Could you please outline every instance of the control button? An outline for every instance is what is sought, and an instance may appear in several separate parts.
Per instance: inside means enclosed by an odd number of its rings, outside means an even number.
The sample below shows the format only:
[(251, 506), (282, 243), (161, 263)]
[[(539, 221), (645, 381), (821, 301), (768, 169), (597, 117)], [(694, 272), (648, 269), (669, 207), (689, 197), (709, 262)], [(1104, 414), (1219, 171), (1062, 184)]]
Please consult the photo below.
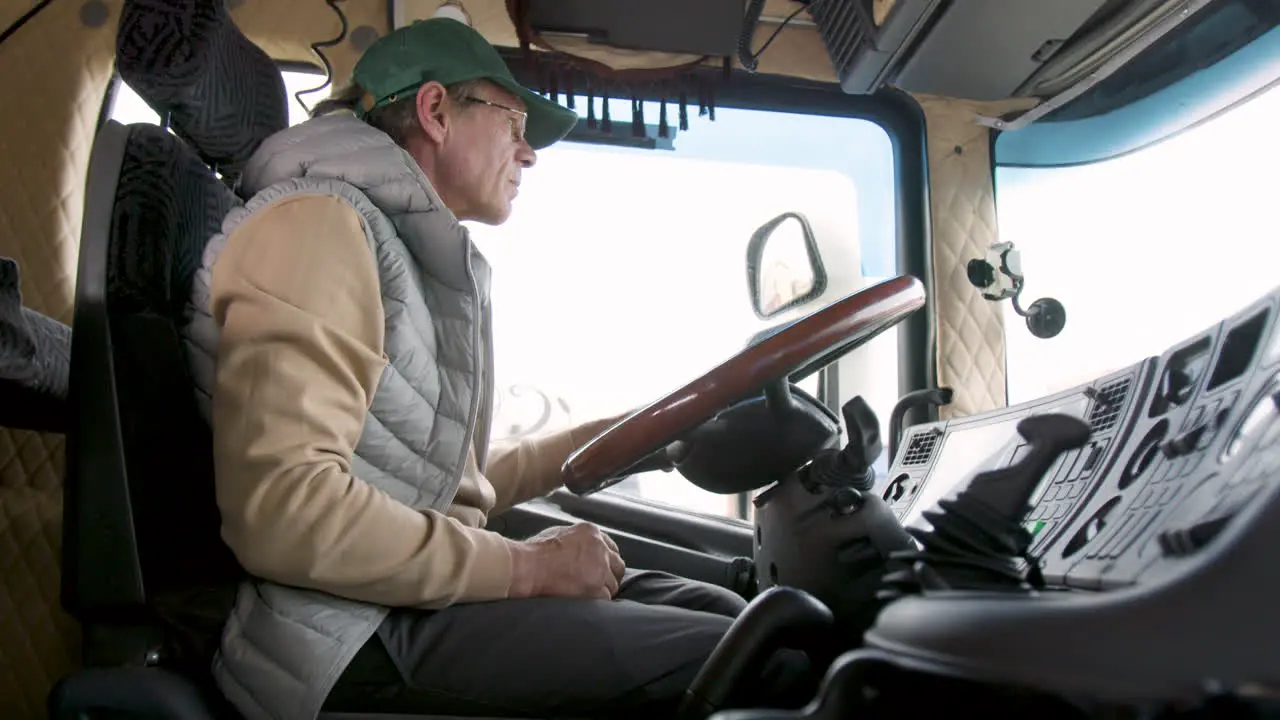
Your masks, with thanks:
[(1163, 489), (1159, 487), (1146, 487), (1134, 503), (1134, 508), (1147, 508), (1155, 505), (1159, 497), (1163, 493)]
[(1119, 523), (1100, 546), (1095, 551), (1096, 556), (1100, 558), (1106, 558), (1111, 557), (1111, 549), (1122, 539), (1125, 532), (1137, 520), (1135, 515), (1131, 510), (1121, 518)]
[(1187, 455), (1197, 448), (1206, 434), (1209, 427), (1209, 422), (1200, 422), (1187, 431), (1161, 443), (1160, 448), (1165, 457), (1169, 459), (1181, 458)]
[(882, 497), (885, 501), (891, 504), (896, 503), (902, 499), (907, 493), (907, 483), (911, 480), (911, 476), (906, 473), (901, 473), (885, 486)]
[(865, 503), (865, 499), (862, 493), (852, 487), (845, 487), (837, 490), (830, 500), (830, 504), (835, 513), (841, 515), (848, 515), (853, 513), (860, 509)]
[(1184, 428), (1189, 430), (1201, 425), (1205, 415), (1205, 408), (1203, 406), (1195, 408), (1190, 414), (1189, 412), (1186, 422), (1184, 422)]
[(1152, 473), (1150, 483), (1157, 484), (1163, 481), (1168, 477), (1170, 469), (1170, 463), (1162, 456), (1158, 456), (1153, 463)]
[(1198, 453), (1190, 457), (1185, 458), (1179, 466), (1177, 478), (1182, 478), (1191, 475), (1200, 464), (1203, 458), (1203, 454)]
[(1222, 410), (1228, 413), (1234, 408), (1241, 394), (1240, 390), (1232, 390), (1224, 399), (1221, 406)]
[(1161, 394), (1168, 403), (1175, 406), (1184, 404), (1190, 398), (1195, 386), (1198, 377), (1181, 368), (1170, 366), (1163, 379), (1164, 383)]
[(1137, 518), (1126, 530), (1124, 537), (1120, 538), (1118, 543), (1109, 549), (1109, 557), (1114, 558), (1121, 556), (1140, 538), (1152, 527), (1161, 512), (1148, 510), (1141, 513)]
[(1234, 515), (1233, 513), (1202, 520), (1186, 528), (1171, 530), (1161, 533), (1158, 538), (1159, 544), (1165, 555), (1173, 557), (1179, 557), (1189, 555), (1204, 547), (1210, 542), (1223, 530)]
[(1212, 442), (1216, 438), (1217, 434), (1235, 401), (1239, 393), (1237, 391), (1221, 402), (1215, 402), (1207, 409), (1204, 422), (1207, 429), (1198, 439), (1195, 449), (1202, 450), (1206, 449)]
[(1083, 459), (1080, 465), (1079, 475), (1088, 476), (1097, 466), (1104, 452), (1106, 445), (1106, 441), (1094, 441), (1082, 455)]

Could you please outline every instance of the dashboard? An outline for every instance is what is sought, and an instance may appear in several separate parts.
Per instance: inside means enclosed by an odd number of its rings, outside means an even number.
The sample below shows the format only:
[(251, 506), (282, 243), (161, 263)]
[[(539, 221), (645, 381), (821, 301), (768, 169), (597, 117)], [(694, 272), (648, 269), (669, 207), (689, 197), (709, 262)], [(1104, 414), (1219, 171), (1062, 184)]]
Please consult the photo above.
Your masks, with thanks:
[(1199, 692), (1210, 682), (1229, 687), (1280, 682), (1280, 626), (1273, 599), (1280, 586), (1280, 496), (1280, 293), (1280, 288), (1234, 315), (1149, 358), (1072, 389), (1034, 401), (976, 416), (912, 426), (905, 432), (889, 472), (873, 489), (904, 525), (926, 531), (940, 501), (959, 496), (976, 474), (1015, 465), (1028, 449), (1016, 426), (1032, 415), (1067, 414), (1088, 424), (1090, 437), (1083, 446), (1062, 452), (1037, 484), (1022, 525), (1031, 537), (1029, 557), (1043, 576), (1042, 589), (1004, 593), (955, 589), (920, 590), (886, 606), (864, 638), (865, 646), (938, 670), (1114, 700), (1175, 697)]

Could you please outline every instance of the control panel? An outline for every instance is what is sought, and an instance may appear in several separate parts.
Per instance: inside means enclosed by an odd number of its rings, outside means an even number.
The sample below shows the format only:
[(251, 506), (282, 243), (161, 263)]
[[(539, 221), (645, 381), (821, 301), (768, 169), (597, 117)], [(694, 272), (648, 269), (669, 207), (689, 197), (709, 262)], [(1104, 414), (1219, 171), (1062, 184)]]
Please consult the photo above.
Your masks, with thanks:
[[(894, 576), (899, 587), (864, 638), (867, 646), (941, 666), (1059, 692), (1130, 701), (1195, 691), (1208, 681), (1226, 686), (1280, 682), (1280, 623), (1275, 622), (1274, 594), (1280, 591), (1280, 565), (1273, 557), (1280, 535), (1280, 295), (1280, 290), (1151, 358), (1064, 392), (996, 412), (909, 427), (888, 473), (873, 489), (922, 546), (913, 567)], [(1017, 557), (1021, 581), (960, 586), (928, 568), (931, 554), (937, 570), (963, 555), (972, 568), (988, 567), (1002, 553)], [(1024, 531), (992, 539), (989, 510), (1014, 476), (1027, 476), (1036, 468), (1025, 493), (1001, 501)]]
[(898, 458), (878, 491), (906, 526), (928, 525), (921, 520), (923, 511), (934, 506), (943, 497), (962, 488), (963, 482), (979, 471), (1012, 465), (1023, 457), (1028, 446), (1015, 430), (1018, 421), (1033, 415), (1063, 413), (1088, 421), (1092, 433), (1088, 446), (1063, 453), (1048, 472), (1033, 499), (1033, 511), (1024, 521), (1033, 538), (1032, 553), (1037, 553), (1046, 548), (1081, 506), (1089, 501), (1092, 489), (1113, 461), (1114, 449), (1121, 446), (1127, 418), (1151, 371), (1152, 361), (1146, 361), (1084, 386), (1001, 411), (968, 418), (914, 426), (902, 442)]
[(1149, 358), (1084, 385), (1034, 401), (980, 415), (913, 426), (906, 431), (890, 470), (875, 488), (905, 526), (927, 527), (922, 513), (961, 489), (978, 472), (1009, 466), (1019, 461), (1028, 446), (1015, 430), (1020, 419), (1041, 414), (1067, 414), (1087, 422), (1092, 433), (1086, 447), (1065, 451), (1042, 479), (1023, 524), (1033, 537), (1031, 549), (1048, 583), (1085, 590), (1130, 585), (1163, 551), (1159, 538), (1167, 520), (1205, 502), (1203, 496), (1182, 504), (1202, 483), (1211, 482), (1199, 495), (1236, 492), (1216, 479), (1218, 466), (1241, 450), (1269, 417), (1270, 407), (1260, 400), (1280, 370), (1280, 332), (1276, 316), (1280, 290), (1223, 322), (1175, 346), (1159, 357)]

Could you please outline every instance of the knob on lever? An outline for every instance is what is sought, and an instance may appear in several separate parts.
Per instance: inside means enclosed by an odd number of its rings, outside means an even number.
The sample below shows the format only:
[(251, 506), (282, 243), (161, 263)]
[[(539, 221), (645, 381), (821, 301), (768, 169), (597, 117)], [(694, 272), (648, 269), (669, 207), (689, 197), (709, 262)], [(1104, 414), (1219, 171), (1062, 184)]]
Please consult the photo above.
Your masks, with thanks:
[[(939, 501), (940, 510), (928, 509), (923, 514), (933, 529), (907, 528), (924, 549), (895, 554), (892, 562), (900, 567), (885, 577), (886, 588), (877, 597), (891, 600), (903, 594), (945, 589), (1000, 590), (1030, 591), (1028, 579), (1018, 568), (1014, 560), (1026, 557), (1033, 536), (1022, 525), (1023, 518), (1031, 511), (1030, 500), (1044, 476), (1062, 452), (1083, 446), (1091, 436), (1088, 424), (1072, 415), (1050, 414), (1027, 417), (1018, 423), (1017, 431), (1029, 444), (1028, 452), (1019, 462), (1007, 467), (979, 473), (956, 498)], [(1032, 577), (1032, 584), (1039, 584), (1038, 578)]]
[(807, 477), (809, 481), (828, 486), (847, 486), (866, 491), (874, 487), (875, 475), (872, 466), (883, 452), (878, 418), (865, 400), (860, 396), (855, 396), (842, 407), (842, 412), (849, 437), (847, 444), (841, 451), (827, 450), (815, 457)]
[(806, 592), (792, 588), (774, 587), (758, 595), (736, 619), (718, 643), (689, 687), (676, 714), (677, 720), (703, 720), (735, 700), (735, 695), (760, 676), (766, 661), (779, 649), (788, 648), (825, 653), (834, 616), (824, 604)]

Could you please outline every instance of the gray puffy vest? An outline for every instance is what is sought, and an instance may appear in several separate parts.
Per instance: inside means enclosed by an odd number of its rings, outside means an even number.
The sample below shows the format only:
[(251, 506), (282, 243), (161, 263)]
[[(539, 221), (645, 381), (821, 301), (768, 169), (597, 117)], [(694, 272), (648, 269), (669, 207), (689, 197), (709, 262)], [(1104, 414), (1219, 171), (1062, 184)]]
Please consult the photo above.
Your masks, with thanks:
[[(251, 199), (228, 215), (219, 234), (210, 240), (195, 282), (191, 323), (185, 332), (201, 409), (208, 420), (218, 329), (210, 315), (209, 274), (231, 232), (258, 209), (291, 194), (328, 194), (345, 199), (363, 216), (370, 250), (376, 258), (386, 312), (385, 351), (390, 361), (382, 374), (352, 461), (353, 474), (413, 508), (443, 510), (451, 504), (462, 474), (468, 444), (476, 446), (478, 467), (484, 469), (492, 396), (492, 362), (488, 295), (490, 270), (465, 230), (443, 204), (414, 160), (387, 136), (344, 112), (308, 121), (268, 138), (243, 171), (241, 194)], [(221, 689), (247, 718), (314, 718), (343, 670), (387, 615), (387, 608), (258, 580), (241, 585), (232, 617), (227, 621), (213, 670)]]

